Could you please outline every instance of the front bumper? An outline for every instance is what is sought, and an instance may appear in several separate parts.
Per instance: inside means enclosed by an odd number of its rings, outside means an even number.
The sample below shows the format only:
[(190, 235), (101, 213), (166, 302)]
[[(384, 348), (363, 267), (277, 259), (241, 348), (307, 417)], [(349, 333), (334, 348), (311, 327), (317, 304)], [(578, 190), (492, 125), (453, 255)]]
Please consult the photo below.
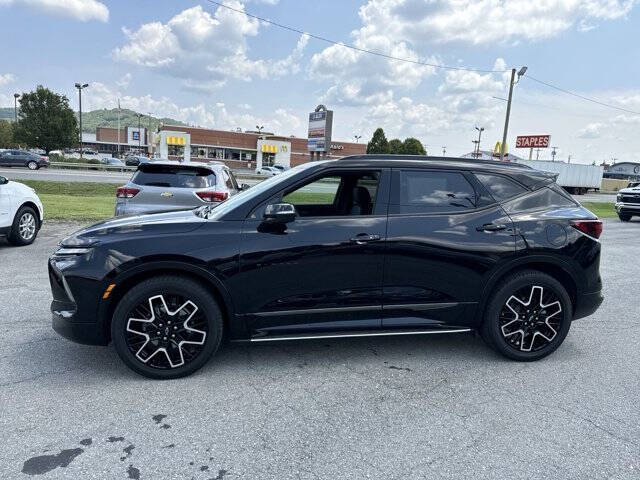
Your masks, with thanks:
[(615, 209), (618, 214), (640, 215), (640, 204), (634, 204), (619, 202), (615, 202)]
[(61, 271), (56, 266), (54, 258), (49, 260), (49, 278), (53, 299), (51, 303), (52, 321), (52, 328), (60, 335), (77, 343), (95, 345), (107, 345), (109, 340), (103, 324), (100, 320), (95, 303), (91, 300), (96, 294), (94, 286), (82, 280), (76, 281), (77, 285), (71, 286)]
[(596, 292), (578, 295), (576, 302), (573, 320), (575, 320), (586, 317), (594, 313), (602, 303), (604, 299), (604, 297), (601, 290)]

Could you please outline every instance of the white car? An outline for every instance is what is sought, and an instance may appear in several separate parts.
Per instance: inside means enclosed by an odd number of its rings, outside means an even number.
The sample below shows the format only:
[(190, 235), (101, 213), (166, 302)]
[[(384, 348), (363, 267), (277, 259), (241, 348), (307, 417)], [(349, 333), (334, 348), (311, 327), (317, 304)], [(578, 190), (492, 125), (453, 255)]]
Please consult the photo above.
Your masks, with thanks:
[(262, 175), (273, 176), (277, 175), (282, 172), (278, 169), (274, 167), (264, 166), (261, 167), (256, 169), (256, 174)]
[(6, 236), (11, 244), (21, 246), (30, 244), (35, 240), (44, 219), (43, 206), (35, 190), (21, 183), (10, 181), (4, 177), (0, 176), (0, 236)]

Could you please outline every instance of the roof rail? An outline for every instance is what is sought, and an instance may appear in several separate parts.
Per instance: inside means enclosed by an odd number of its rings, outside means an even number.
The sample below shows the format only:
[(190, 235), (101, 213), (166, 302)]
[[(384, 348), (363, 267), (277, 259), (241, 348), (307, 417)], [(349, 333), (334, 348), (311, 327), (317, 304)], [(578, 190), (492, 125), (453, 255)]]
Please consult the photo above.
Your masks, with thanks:
[(471, 164), (490, 165), (512, 168), (525, 169), (532, 169), (529, 165), (522, 164), (511, 162), (507, 162), (459, 157), (444, 157), (417, 155), (374, 154), (365, 154), (363, 155), (354, 155), (343, 157), (338, 160), (343, 161), (347, 160), (352, 161), (362, 160), (399, 161), (452, 162)]

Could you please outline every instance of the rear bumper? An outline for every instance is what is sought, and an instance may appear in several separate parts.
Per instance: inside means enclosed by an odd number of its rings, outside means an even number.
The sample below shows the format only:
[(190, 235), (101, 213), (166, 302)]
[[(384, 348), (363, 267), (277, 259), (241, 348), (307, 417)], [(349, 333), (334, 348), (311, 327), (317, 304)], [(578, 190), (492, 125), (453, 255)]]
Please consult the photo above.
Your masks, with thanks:
[(581, 294), (576, 300), (575, 310), (573, 320), (575, 320), (586, 317), (594, 313), (599, 307), (603, 303), (604, 297), (601, 291), (585, 294)]

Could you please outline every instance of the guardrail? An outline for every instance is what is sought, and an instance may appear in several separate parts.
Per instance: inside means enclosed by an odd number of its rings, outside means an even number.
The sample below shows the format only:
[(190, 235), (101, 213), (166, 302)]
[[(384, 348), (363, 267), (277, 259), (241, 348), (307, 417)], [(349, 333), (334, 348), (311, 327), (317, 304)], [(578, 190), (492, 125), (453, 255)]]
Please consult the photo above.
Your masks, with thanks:
[[(50, 162), (50, 168), (61, 169), (72, 169), (122, 173), (133, 173), (138, 167), (130, 166), (117, 166), (102, 164), (94, 164), (78, 162), (79, 163), (65, 162)], [(236, 171), (232, 170), (238, 180), (249, 180), (259, 182), (269, 177), (265, 175), (259, 175), (254, 173), (250, 173), (245, 170)]]

